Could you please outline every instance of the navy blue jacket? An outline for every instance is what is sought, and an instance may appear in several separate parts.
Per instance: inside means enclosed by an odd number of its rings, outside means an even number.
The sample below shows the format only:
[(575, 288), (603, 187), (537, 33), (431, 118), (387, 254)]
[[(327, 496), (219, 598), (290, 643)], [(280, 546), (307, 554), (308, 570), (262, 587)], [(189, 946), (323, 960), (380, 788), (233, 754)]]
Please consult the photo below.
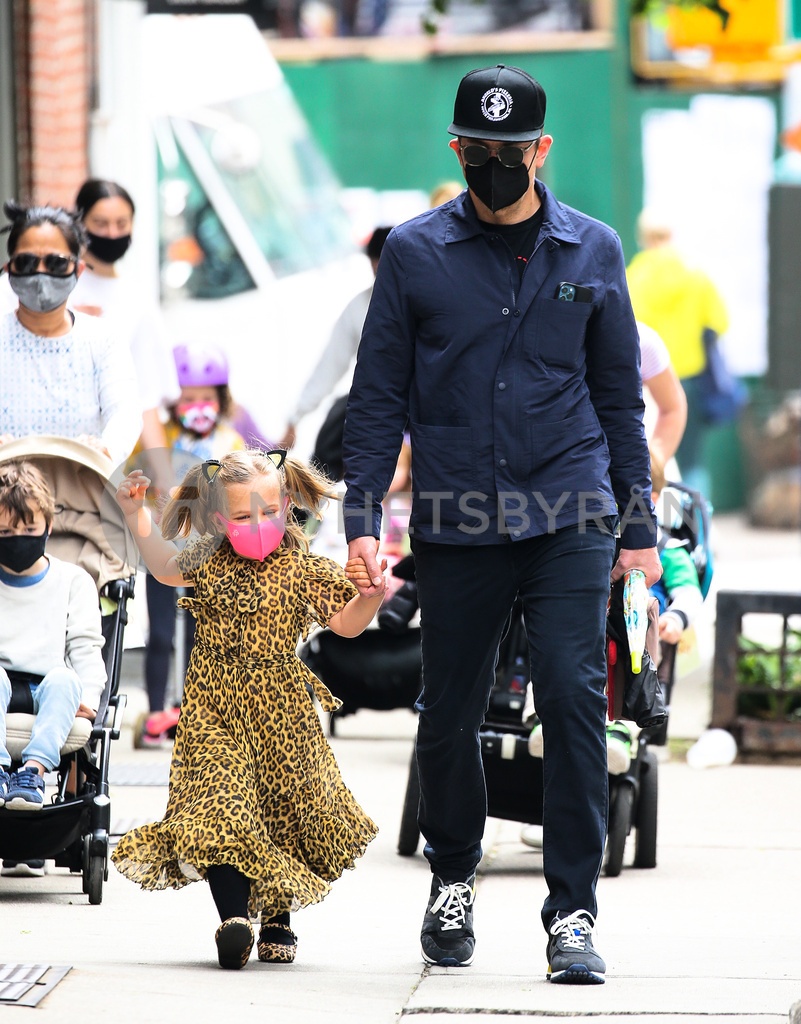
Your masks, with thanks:
[[(348, 401), (344, 441), (346, 496), (344, 506), (347, 539), (380, 534), (381, 500), (392, 478), (405, 428), (410, 431), (414, 496), (410, 525), (414, 536), (427, 541), (458, 544), (499, 543), (535, 536), (609, 513), (622, 516), (622, 544), (628, 548), (651, 548), (655, 542), (648, 454), (642, 423), (643, 406), (637, 329), (629, 300), (622, 249), (617, 235), (607, 226), (559, 203), (546, 187), (536, 182), (544, 216), (535, 248), (521, 282), (511, 250), (500, 236), (481, 227), (468, 192), (395, 228), (383, 248)], [(555, 298), (561, 281), (580, 286), (587, 301), (565, 301)]]

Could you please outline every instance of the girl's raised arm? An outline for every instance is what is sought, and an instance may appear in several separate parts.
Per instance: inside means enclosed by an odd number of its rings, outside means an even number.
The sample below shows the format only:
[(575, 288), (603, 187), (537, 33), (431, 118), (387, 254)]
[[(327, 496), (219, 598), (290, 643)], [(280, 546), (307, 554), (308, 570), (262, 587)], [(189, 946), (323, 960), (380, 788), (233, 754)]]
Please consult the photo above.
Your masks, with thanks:
[(189, 585), (189, 581), (181, 576), (177, 563), (178, 547), (164, 538), (145, 504), (146, 491), (151, 482), (141, 470), (134, 470), (119, 483), (116, 495), (116, 500), (124, 514), (128, 526), (149, 571), (160, 582), (166, 585), (176, 587)]

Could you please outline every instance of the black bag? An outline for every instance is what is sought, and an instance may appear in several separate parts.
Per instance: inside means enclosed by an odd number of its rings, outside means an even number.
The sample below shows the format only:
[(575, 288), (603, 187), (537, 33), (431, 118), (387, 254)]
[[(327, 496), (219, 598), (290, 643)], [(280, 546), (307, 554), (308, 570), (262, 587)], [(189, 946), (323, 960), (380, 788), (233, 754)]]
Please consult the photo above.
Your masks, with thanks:
[[(622, 680), (623, 687), (622, 718), (633, 721), (641, 728), (659, 727), (667, 721), (667, 711), (662, 688), (657, 675), (657, 668), (647, 643), (643, 653), (641, 671), (636, 674), (632, 671), (630, 651), (625, 625), (623, 602), (624, 583), (621, 578), (612, 585), (607, 618), (607, 634), (616, 641), (618, 650), (616, 680)], [(653, 616), (649, 607), (649, 631), (653, 632), (651, 622), (658, 623), (658, 613)], [(654, 598), (653, 607), (657, 604)]]
[(332, 481), (340, 481), (344, 479), (343, 442), (347, 400), (348, 396), (344, 395), (336, 399), (331, 406), (317, 435), (311, 458)]

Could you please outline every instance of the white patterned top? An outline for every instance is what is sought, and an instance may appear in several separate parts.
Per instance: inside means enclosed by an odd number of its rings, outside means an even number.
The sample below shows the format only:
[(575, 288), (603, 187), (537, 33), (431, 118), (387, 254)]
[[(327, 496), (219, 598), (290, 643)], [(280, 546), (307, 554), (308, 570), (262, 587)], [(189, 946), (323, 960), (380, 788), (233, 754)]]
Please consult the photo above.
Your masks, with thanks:
[(17, 437), (29, 435), (56, 435), (73, 438), (86, 434), (100, 438), (115, 462), (122, 462), (131, 452), (141, 431), (141, 417), (134, 367), (127, 344), (117, 344), (107, 333), (107, 327), (98, 318), (75, 312), (73, 329), (65, 335), (49, 337), (35, 335), (21, 324), (15, 311), (0, 317), (0, 433)]

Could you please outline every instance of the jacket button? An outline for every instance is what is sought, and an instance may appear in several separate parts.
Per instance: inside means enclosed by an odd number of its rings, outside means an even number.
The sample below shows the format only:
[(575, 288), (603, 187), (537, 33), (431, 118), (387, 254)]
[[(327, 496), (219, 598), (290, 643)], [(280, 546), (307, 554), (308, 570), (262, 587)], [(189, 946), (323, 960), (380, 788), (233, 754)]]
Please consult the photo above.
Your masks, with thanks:
[(519, 317), (521, 315), (521, 311), (519, 309), (515, 309), (513, 314), (515, 317)]
[(519, 530), (515, 530), (514, 529), (513, 534), (516, 537), (520, 537), (521, 535), (521, 531)]
[(507, 460), (503, 458), (499, 460), (499, 466), (503, 468), (507, 466)]
[(503, 381), (498, 384), (498, 390), (502, 391), (506, 389), (506, 385)]
[(502, 314), (505, 316), (509, 314), (510, 311), (509, 308), (505, 307), (502, 310)]

